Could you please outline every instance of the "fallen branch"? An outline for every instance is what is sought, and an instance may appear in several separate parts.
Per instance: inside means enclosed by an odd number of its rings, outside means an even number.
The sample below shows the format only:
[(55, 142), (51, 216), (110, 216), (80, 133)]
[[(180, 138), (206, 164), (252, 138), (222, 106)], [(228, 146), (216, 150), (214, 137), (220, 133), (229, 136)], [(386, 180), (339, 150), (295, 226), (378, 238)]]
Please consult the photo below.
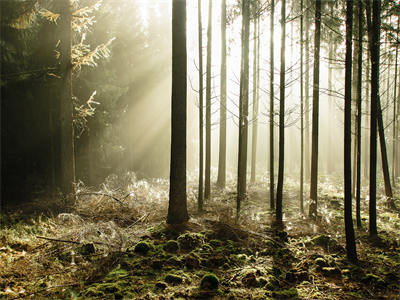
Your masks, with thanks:
[[(124, 203), (121, 201), (122, 200), (118, 198), (109, 194), (97, 192), (90, 192), (85, 193), (78, 193), (77, 196), (92, 195), (105, 196), (110, 198), (118, 202), (122, 205)], [(129, 194), (123, 198), (124, 199), (128, 196), (129, 196)]]

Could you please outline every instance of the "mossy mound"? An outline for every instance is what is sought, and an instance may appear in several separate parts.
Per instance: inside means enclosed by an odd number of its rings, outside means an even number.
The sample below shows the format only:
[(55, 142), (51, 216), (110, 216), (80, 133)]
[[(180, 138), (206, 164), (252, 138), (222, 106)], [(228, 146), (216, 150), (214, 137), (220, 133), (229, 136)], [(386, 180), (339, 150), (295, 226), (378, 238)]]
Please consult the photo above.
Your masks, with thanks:
[(134, 250), (135, 253), (146, 254), (152, 249), (152, 245), (150, 243), (143, 241), (141, 241), (135, 245)]
[(180, 276), (173, 274), (167, 274), (165, 277), (165, 282), (170, 284), (173, 285), (177, 285), (182, 283), (183, 282), (183, 278)]
[(316, 265), (320, 267), (324, 267), (328, 266), (327, 262), (321, 257), (317, 257), (319, 258), (316, 258), (314, 262), (315, 262)]
[(155, 288), (163, 291), (164, 290), (166, 289), (168, 285), (167, 284), (167, 283), (163, 281), (160, 281), (155, 284)]
[(187, 233), (180, 235), (177, 240), (181, 249), (188, 250), (192, 250), (196, 248), (202, 244), (204, 239), (204, 237), (202, 234), (196, 233)]
[(214, 274), (211, 273), (204, 275), (202, 279), (201, 278), (200, 287), (202, 289), (206, 289), (213, 290), (218, 289), (219, 285), (219, 278)]
[(322, 270), (321, 270), (324, 275), (324, 276), (329, 277), (341, 277), (341, 270), (336, 267), (322, 267)]
[(168, 252), (175, 253), (179, 250), (179, 245), (177, 241), (173, 240), (169, 240), (163, 247), (164, 250)]
[(272, 292), (272, 296), (277, 299), (295, 299), (299, 297), (298, 294), (298, 292), (296, 288), (291, 288), (286, 290), (274, 291)]
[(374, 284), (374, 285), (382, 287), (382, 286), (386, 286), (386, 284), (385, 280), (378, 276), (374, 274), (370, 273), (368, 273), (361, 279), (361, 283), (362, 282), (366, 284)]

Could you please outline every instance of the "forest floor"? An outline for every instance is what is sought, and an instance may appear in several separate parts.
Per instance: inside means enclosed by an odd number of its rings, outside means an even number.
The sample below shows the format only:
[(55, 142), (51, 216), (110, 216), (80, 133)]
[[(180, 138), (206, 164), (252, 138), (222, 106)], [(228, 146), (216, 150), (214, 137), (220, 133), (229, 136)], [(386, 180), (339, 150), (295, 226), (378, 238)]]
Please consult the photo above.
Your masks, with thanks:
[[(310, 221), (299, 209), (298, 181), (286, 179), (284, 197), (284, 228), (277, 228), (273, 222), (273, 215), (270, 210), (266, 184), (249, 185), (248, 199), (244, 202), (239, 222), (236, 222), (235, 197), (235, 186), (233, 182), (223, 191), (214, 190), (212, 199), (205, 204), (206, 212), (199, 215), (196, 211), (195, 183), (190, 185), (188, 196), (190, 222), (181, 226), (168, 226), (165, 222), (167, 210), (168, 182), (163, 180), (139, 180), (129, 174), (122, 177), (112, 176), (101, 186), (101, 192), (78, 185), (78, 194), (71, 205), (54, 197), (37, 196), (37, 200), (21, 209), (2, 213), (0, 236), (0, 298), (17, 299), (213, 299), (400, 299), (400, 213), (387, 209), (384, 198), (378, 199), (378, 227), (380, 239), (368, 239), (367, 224), (368, 203), (362, 198), (363, 227), (356, 230), (359, 263), (355, 265), (346, 261), (344, 246), (343, 201), (341, 182), (324, 179), (320, 182), (318, 210), (318, 221)], [(267, 182), (267, 178), (259, 178), (259, 182)], [(396, 205), (400, 207), (398, 194)]]

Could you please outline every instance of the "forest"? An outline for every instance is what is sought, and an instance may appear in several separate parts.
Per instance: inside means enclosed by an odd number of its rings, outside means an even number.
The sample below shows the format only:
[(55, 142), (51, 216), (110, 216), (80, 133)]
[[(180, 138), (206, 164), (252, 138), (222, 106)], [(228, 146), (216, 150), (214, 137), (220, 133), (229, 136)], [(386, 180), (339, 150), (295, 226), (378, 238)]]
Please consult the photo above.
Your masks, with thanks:
[(0, 232), (0, 299), (400, 299), (400, 0), (0, 0), (1, 171)]

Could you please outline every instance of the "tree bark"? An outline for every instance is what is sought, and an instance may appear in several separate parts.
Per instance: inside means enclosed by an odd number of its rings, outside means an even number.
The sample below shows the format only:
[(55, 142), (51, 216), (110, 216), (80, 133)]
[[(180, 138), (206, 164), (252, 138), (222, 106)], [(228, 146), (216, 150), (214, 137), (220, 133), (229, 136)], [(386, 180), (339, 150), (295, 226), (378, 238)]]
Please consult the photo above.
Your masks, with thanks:
[(73, 111), (72, 94), (72, 60), (71, 56), (72, 44), (72, 8), (70, 4), (70, 0), (64, 0), (59, 2), (61, 15), (59, 23), (62, 38), (60, 46), (61, 60), (60, 66), (62, 74), (63, 86), (61, 94), (61, 102), (60, 107), (61, 123), (60, 127), (61, 131), (61, 154), (60, 161), (61, 159), (61, 189), (64, 194), (69, 194), (73, 192), (75, 179), (75, 166), (74, 143)]
[(305, 177), (308, 181), (310, 178), (310, 134), (309, 130), (310, 124), (310, 102), (309, 104), (310, 97), (309, 93), (310, 89), (310, 38), (309, 34), (310, 30), (310, 21), (309, 8), (307, 8), (305, 14), (305, 84), (304, 88), (305, 92), (305, 135)]
[(208, 18), (207, 41), (207, 54), (206, 77), (206, 147), (205, 176), (205, 188), (204, 197), (207, 201), (210, 197), (211, 189), (211, 62), (212, 40), (212, 0), (209, 0)]
[(256, 17), (256, 13), (257, 8), (254, 6), (254, 17), (253, 48), (254, 46), (253, 53), (253, 104), (252, 127), (252, 145), (251, 168), (251, 178), (250, 182), (255, 184), (256, 176), (256, 169), (257, 147), (258, 123), (258, 106), (259, 106), (257, 94), (258, 87), (257, 86), (257, 78), (258, 70), (257, 72), (258, 64), (257, 56), (258, 54), (257, 50), (258, 38), (257, 32), (258, 22), (258, 17)]
[(346, 239), (346, 247), (347, 257), (350, 262), (357, 262), (357, 257), (354, 232), (352, 216), (352, 205), (351, 182), (351, 116), (352, 96), (351, 92), (352, 86), (351, 75), (352, 77), (352, 28), (353, 8), (353, 4), (351, 0), (347, 0), (346, 19), (346, 42), (345, 87), (345, 98), (344, 145), (344, 215)]
[(310, 195), (311, 201), (309, 209), (309, 214), (310, 218), (316, 218), (317, 214), (317, 198), (318, 176), (318, 150), (319, 128), (319, 76), (320, 54), (320, 40), (321, 18), (321, 0), (316, 0), (315, 19), (315, 38), (314, 61), (313, 88), (313, 100), (312, 123), (312, 147), (311, 170), (311, 174)]
[(199, 62), (199, 174), (198, 197), (198, 210), (199, 212), (203, 211), (203, 186), (204, 174), (203, 176), (204, 168), (204, 142), (203, 138), (204, 134), (203, 132), (204, 128), (203, 119), (203, 108), (204, 104), (203, 93), (204, 86), (203, 85), (203, 48), (202, 25), (202, 13), (201, 0), (198, 0), (198, 40)]
[[(397, 186), (396, 185), (396, 167), (397, 139), (396, 133), (397, 131), (397, 120), (396, 122), (397, 116), (396, 98), (398, 74), (397, 72), (398, 68), (398, 43), (396, 44), (395, 61), (395, 73), (394, 84), (393, 105), (393, 131), (392, 152), (392, 169), (393, 187)], [(397, 29), (397, 40), (399, 40), (400, 22), (400, 16), (398, 16)], [(400, 90), (399, 93), (400, 95)]]
[(220, 125), (219, 148), (219, 161), (218, 174), (217, 185), (221, 188), (225, 188), (226, 180), (226, 121), (226, 101), (227, 87), (226, 80), (227, 76), (226, 53), (226, 21), (227, 23), (226, 14), (226, 0), (222, 0), (221, 3), (221, 79), (220, 86), (221, 84), (220, 107)]
[(271, 0), (270, 33), (270, 103), (269, 126), (269, 137), (270, 143), (269, 152), (270, 171), (269, 169), (270, 175), (270, 208), (272, 211), (275, 207), (274, 178), (274, 39), (274, 15), (275, 5), (274, 0)]
[(249, 38), (250, 16), (250, 0), (243, 0), (242, 3), (242, 51), (241, 64), (240, 87), (239, 110), (239, 138), (238, 161), (237, 193), (237, 219), (239, 218), (241, 203), (245, 197), (246, 193), (247, 158), (248, 125), (248, 105), (249, 83)]
[(303, 56), (303, 49), (304, 45), (303, 36), (303, 18), (304, 20), (303, 11), (303, 0), (301, 0), (300, 5), (301, 5), (300, 28), (300, 118), (301, 124), (300, 129), (301, 137), (300, 166), (300, 209), (303, 214), (304, 210), (304, 109), (303, 88), (304, 81), (303, 74), (303, 63), (304, 65)]
[(285, 135), (285, 73), (285, 52), (286, 22), (286, 0), (282, 0), (281, 5), (281, 50), (280, 57), (281, 61), (280, 70), (280, 101), (279, 124), (279, 157), (278, 174), (276, 206), (276, 219), (277, 223), (282, 223), (282, 204), (284, 172), (284, 157)]
[(187, 60), (186, 37), (186, 0), (174, 0), (172, 6), (172, 86), (171, 109), (171, 145), (170, 178), (169, 203), (167, 221), (168, 224), (181, 224), (189, 219), (187, 208), (186, 187), (186, 126), (187, 114), (186, 110), (187, 104)]

